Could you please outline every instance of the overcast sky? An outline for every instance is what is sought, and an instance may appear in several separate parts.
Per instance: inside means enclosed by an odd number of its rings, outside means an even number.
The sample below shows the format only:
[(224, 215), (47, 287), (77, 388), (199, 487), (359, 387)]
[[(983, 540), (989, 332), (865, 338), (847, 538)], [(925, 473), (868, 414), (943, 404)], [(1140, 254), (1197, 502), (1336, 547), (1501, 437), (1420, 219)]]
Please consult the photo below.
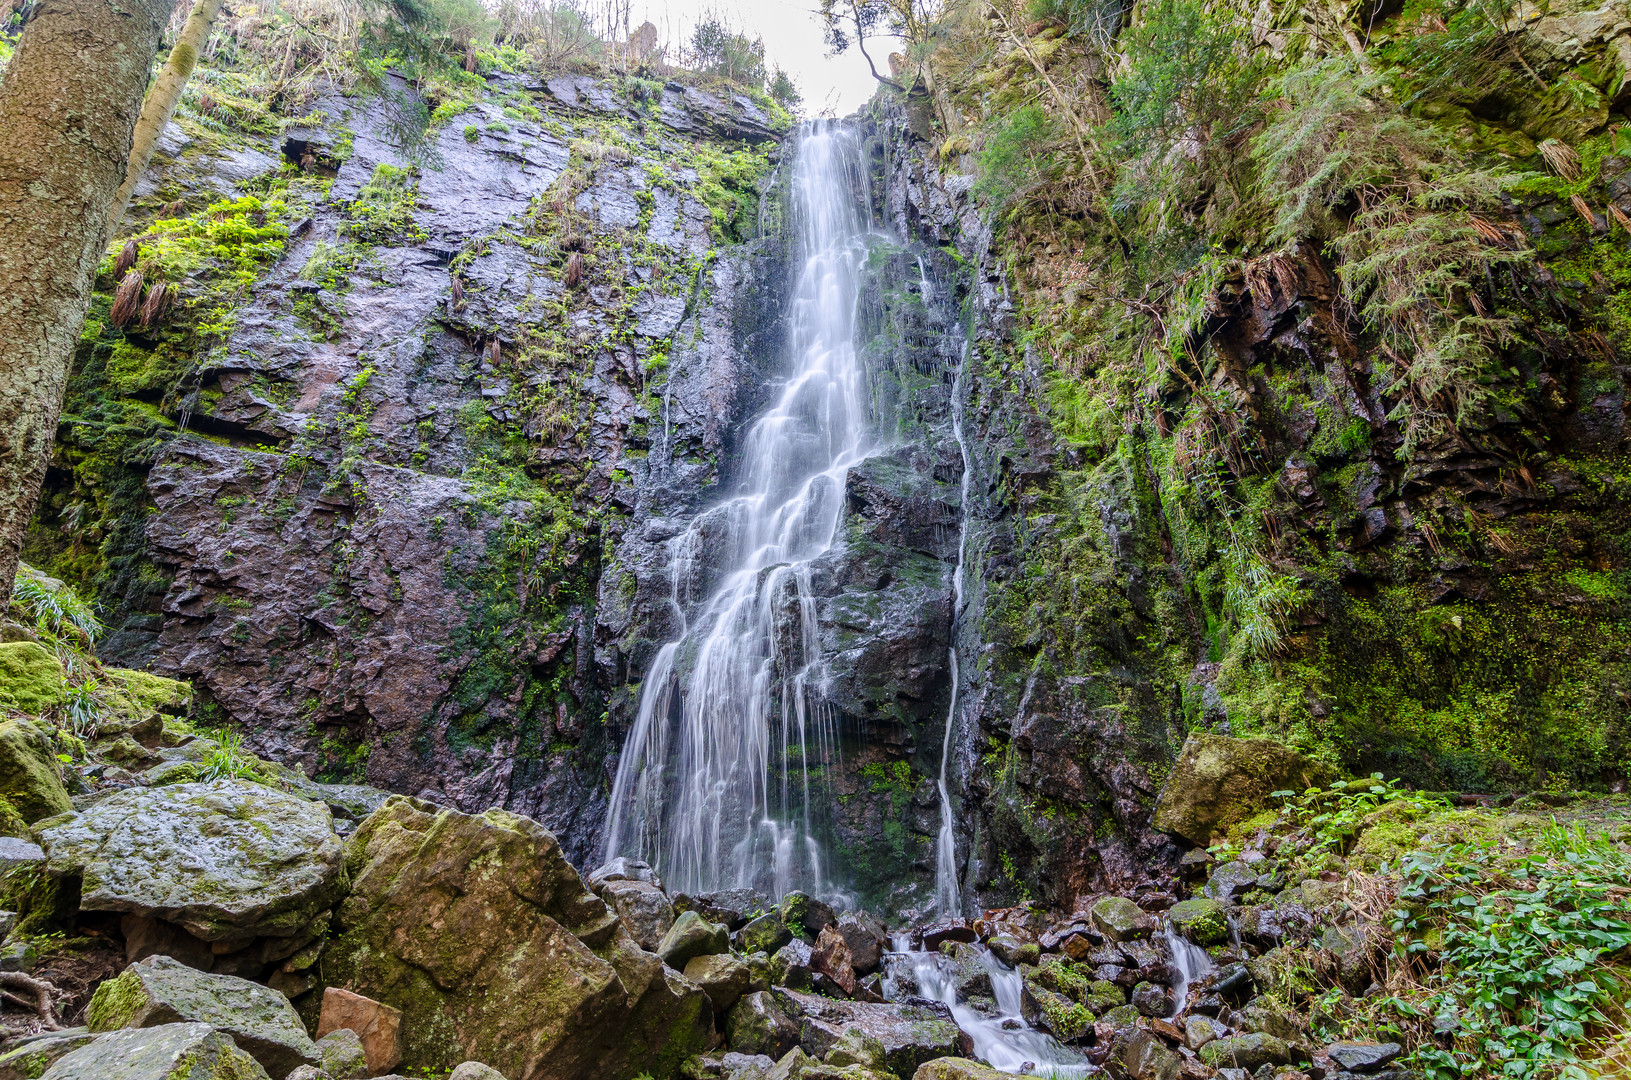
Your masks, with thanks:
[[(856, 110), (870, 98), (876, 85), (862, 56), (853, 46), (840, 57), (828, 58), (816, 9), (818, 0), (633, 0), (631, 22), (635, 25), (648, 19), (658, 28), (660, 40), (673, 44), (687, 40), (700, 14), (713, 14), (739, 32), (764, 39), (768, 63), (785, 68), (804, 96), (804, 113), (814, 116), (829, 111), (841, 116)], [(867, 47), (884, 71), (887, 56), (897, 45), (879, 39)]]

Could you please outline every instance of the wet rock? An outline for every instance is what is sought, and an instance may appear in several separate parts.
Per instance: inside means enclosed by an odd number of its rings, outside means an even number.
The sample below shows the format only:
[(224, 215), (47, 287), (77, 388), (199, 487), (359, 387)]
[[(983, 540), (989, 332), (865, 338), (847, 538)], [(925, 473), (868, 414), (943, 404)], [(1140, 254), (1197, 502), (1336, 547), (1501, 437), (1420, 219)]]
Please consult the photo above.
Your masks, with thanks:
[(1199, 897), (1180, 902), (1169, 909), (1168, 916), (1174, 929), (1188, 940), (1202, 947), (1221, 943), (1229, 939), (1229, 928), (1226, 915), (1221, 905), (1213, 899)]
[(833, 925), (822, 929), (812, 950), (811, 967), (813, 972), (829, 977), (848, 997), (855, 992), (856, 976), (847, 941)]
[(258, 936), (291, 937), (302, 933), (340, 895), (342, 851), (328, 808), (257, 784), (225, 780), (118, 791), (76, 814), (50, 823), (38, 833), (52, 875), (82, 877), (81, 906), (84, 910), (125, 911), (173, 922), (206, 941), (244, 941)]
[(378, 1074), (393, 1068), (402, 1061), (401, 1010), (342, 988), (330, 986), (324, 990), (317, 1031), (319, 1043), (327, 1042), (337, 1060), (354, 1060), (350, 1039), (345, 1039), (341, 1032), (349, 1031), (362, 1051), (365, 1065), (369, 1073)]
[(360, 1080), (371, 1075), (366, 1048), (359, 1032), (348, 1027), (330, 1031), (315, 1041), (321, 1060), (321, 1070), (334, 1080)]
[(766, 1055), (778, 1060), (799, 1043), (799, 1026), (773, 993), (755, 992), (742, 997), (727, 1015), (725, 1026), (727, 1042), (731, 1050), (748, 1055)]
[(986, 943), (991, 952), (1009, 966), (1014, 967), (1023, 964), (1036, 965), (1040, 959), (1040, 946), (1033, 942), (1024, 942), (1009, 934), (998, 934), (988, 939)]
[(716, 1015), (725, 1015), (748, 988), (752, 980), (750, 968), (727, 953), (694, 957), (684, 967), (685, 978), (700, 986), (710, 999)]
[(633, 938), (644, 949), (656, 952), (676, 921), (674, 910), (667, 897), (657, 886), (647, 881), (624, 879), (603, 882), (598, 886), (590, 885), (621, 919)]
[(788, 990), (773, 991), (784, 1008), (798, 1019), (800, 1046), (815, 1057), (824, 1057), (853, 1027), (882, 1044), (889, 1070), (899, 1075), (910, 1075), (918, 1066), (934, 1058), (956, 1054), (964, 1048), (964, 1037), (946, 1011), (925, 1006), (890, 1003), (881, 1004), (839, 1001)]
[(1260, 999), (1244, 1006), (1235, 1012), (1231, 1022), (1242, 1031), (1269, 1034), (1290, 1044), (1296, 1043), (1301, 1035), (1300, 1024), (1285, 1012), (1265, 1004)]
[(880, 1041), (859, 1027), (852, 1027), (844, 1032), (840, 1038), (823, 1057), (824, 1063), (842, 1068), (851, 1065), (857, 1065), (870, 1069), (884, 1070), (888, 1067), (886, 1049)]
[(1238, 860), (1233, 860), (1222, 864), (1215, 868), (1203, 889), (1204, 896), (1213, 900), (1227, 902), (1245, 894), (1255, 886), (1259, 874), (1250, 865)]
[(1131, 999), (1133, 1005), (1143, 1015), (1153, 1017), (1169, 1017), (1173, 1011), (1173, 1002), (1166, 987), (1152, 982), (1140, 982), (1133, 989)]
[(1206, 984), (1206, 989), (1226, 1001), (1237, 1005), (1242, 1003), (1250, 997), (1254, 991), (1253, 969), (1242, 963), (1223, 964), (1214, 970)]
[(954, 919), (932, 924), (921, 931), (922, 948), (926, 951), (937, 951), (942, 943), (949, 941), (956, 943), (972, 943), (978, 940), (976, 933), (966, 920)]
[[(517, 1080), (562, 1076), (591, 1078), (671, 1071), (705, 1045), (712, 1028), (712, 1007), (705, 993), (637, 944), (604, 902), (587, 890), (553, 835), (531, 819), (496, 809), (474, 817), (398, 796), (361, 824), (347, 847), (354, 888), (339, 910), (338, 931), (322, 961), (325, 979), (402, 1008), (403, 1059), (410, 1067), (446, 1069), (471, 1056)], [(461, 1034), (456, 1045), (440, 1034), (451, 1028)]]
[(238, 1046), (248, 1052), (273, 1076), (281, 1077), (299, 1065), (318, 1065), (322, 1058), (287, 998), (268, 987), (240, 978), (203, 973), (162, 955), (129, 966), (120, 976), (100, 984), (86, 1012), (89, 1029), (98, 1033), (130, 1028), (147, 1028), (176, 1023), (201, 1022), (228, 1034)]
[(1326, 1053), (1331, 1061), (1346, 1071), (1364, 1074), (1376, 1073), (1392, 1063), (1402, 1052), (1403, 1048), (1397, 1043), (1338, 1042), (1326, 1047)]
[(1191, 732), (1158, 796), (1152, 818), (1153, 827), (1176, 834), (1203, 848), (1210, 842), (1213, 835), (1252, 816), (1267, 805), (1270, 792), (1285, 789), (1301, 789), (1323, 782), (1330, 771), (1275, 739), (1237, 739), (1205, 732)]
[(1372, 945), (1364, 929), (1355, 923), (1349, 925), (1328, 927), (1320, 937), (1320, 949), (1334, 958), (1337, 975), (1344, 988), (1351, 994), (1357, 996), (1363, 993), (1373, 979)]
[(810, 943), (814, 942), (823, 929), (836, 924), (836, 917), (831, 907), (821, 901), (802, 892), (794, 891), (784, 896), (777, 910), (782, 922), (794, 936)]
[(981, 1062), (959, 1057), (944, 1057), (925, 1062), (911, 1075), (911, 1080), (1009, 1080), (1012, 1074), (1001, 1072)]
[[(0, 722), (0, 796), (12, 807), (26, 824), (73, 811), (73, 806), (63, 785), (59, 764), (44, 733), (31, 722), (16, 720)], [(0, 645), (0, 650), (30, 649), (45, 653), (40, 646), (29, 643)], [(46, 654), (60, 678), (61, 668), (53, 657)]]
[(693, 895), (681, 894), (674, 898), (674, 909), (676, 913), (692, 909), (709, 921), (723, 924), (733, 932), (741, 929), (751, 919), (758, 916), (771, 906), (767, 897), (748, 889), (733, 889)]
[(268, 1074), (254, 1058), (234, 1044), (231, 1038), (203, 1023), (176, 1023), (147, 1028), (127, 1029), (108, 1033), (58, 1059), (45, 1073), (42, 1080), (268, 1080)]
[(1136, 1080), (1175, 1080), (1182, 1066), (1182, 1059), (1150, 1031), (1138, 1030), (1127, 1040), (1122, 1055), (1122, 1062), (1128, 1074)]
[(466, 1061), (457, 1066), (448, 1076), (446, 1080), (507, 1080), (500, 1072), (482, 1063), (474, 1061)]
[(694, 956), (715, 955), (729, 951), (728, 933), (723, 925), (709, 922), (695, 911), (686, 911), (678, 916), (656, 949), (657, 954), (671, 967), (681, 971)]
[(1238, 1068), (1254, 1071), (1265, 1065), (1281, 1065), (1289, 1063), (1293, 1058), (1293, 1051), (1287, 1043), (1270, 1035), (1259, 1033), (1225, 1036), (1209, 1043), (1196, 1052), (1202, 1061), (1215, 1068)]
[(1184, 1020), (1184, 1043), (1190, 1050), (1197, 1050), (1211, 1042), (1228, 1035), (1231, 1029), (1210, 1016), (1192, 1013)]
[(741, 951), (773, 953), (794, 939), (776, 911), (754, 918), (741, 928), (737, 935), (737, 944)]
[(98, 1036), (84, 1027), (79, 1027), (24, 1037), (18, 1040), (0, 1056), (0, 1080), (36, 1080), (58, 1059), (88, 1044)]
[(877, 918), (863, 911), (845, 911), (838, 916), (837, 932), (842, 935), (849, 948), (854, 969), (858, 975), (865, 975), (877, 970), (889, 945), (888, 937), (884, 925)]
[(771, 980), (773, 985), (805, 990), (811, 988), (813, 976), (812, 964), (812, 951), (809, 945), (799, 940), (793, 940), (776, 952), (771, 959)]
[(1155, 928), (1154, 922), (1131, 900), (1115, 896), (1103, 898), (1093, 905), (1091, 916), (1095, 927), (1109, 939), (1116, 942), (1125, 942), (1135, 939), (1149, 936)]
[(662, 882), (647, 862), (628, 857), (617, 857), (599, 867), (584, 878), (591, 890), (599, 892), (600, 886), (609, 882), (630, 881), (645, 883), (662, 890)]

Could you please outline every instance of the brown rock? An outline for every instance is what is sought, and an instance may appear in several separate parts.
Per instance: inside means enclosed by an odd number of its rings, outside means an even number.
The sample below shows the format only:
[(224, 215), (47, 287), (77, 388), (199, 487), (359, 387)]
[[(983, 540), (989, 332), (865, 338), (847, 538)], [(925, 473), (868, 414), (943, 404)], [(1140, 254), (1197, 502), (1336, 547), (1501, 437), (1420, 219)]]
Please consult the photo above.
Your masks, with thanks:
[(1185, 1042), (1184, 1032), (1168, 1019), (1156, 1018), (1151, 1020), (1150, 1026), (1152, 1031), (1176, 1044), (1181, 1044)]
[(155, 955), (169, 956), (190, 967), (207, 972), (212, 970), (214, 955), (210, 943), (197, 938), (180, 927), (168, 922), (128, 912), (121, 919), (120, 928), (124, 937), (127, 963), (135, 963)]
[(327, 987), (324, 992), (317, 1034), (319, 1039), (338, 1029), (349, 1029), (356, 1033), (362, 1042), (370, 1072), (376, 1075), (383, 1074), (402, 1061), (400, 1025), (402, 1015), (400, 1010), (363, 996), (337, 987)]
[(853, 995), (857, 983), (850, 950), (845, 938), (834, 928), (830, 926), (822, 930), (812, 950), (811, 967), (813, 971), (828, 976), (843, 990), (846, 996)]

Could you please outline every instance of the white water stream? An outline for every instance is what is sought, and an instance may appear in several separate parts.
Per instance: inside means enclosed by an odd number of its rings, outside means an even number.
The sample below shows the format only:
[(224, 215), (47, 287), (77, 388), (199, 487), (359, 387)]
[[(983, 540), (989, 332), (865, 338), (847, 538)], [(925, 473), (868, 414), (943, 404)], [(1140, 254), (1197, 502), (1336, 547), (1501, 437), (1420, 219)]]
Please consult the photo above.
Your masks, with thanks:
[[(987, 1014), (958, 999), (955, 987), (955, 970), (951, 960), (935, 952), (911, 951), (904, 935), (895, 938), (891, 963), (904, 965), (918, 995), (946, 1004), (959, 1027), (972, 1038), (975, 1055), (1001, 1071), (1072, 1080), (1098, 1072), (1080, 1055), (1049, 1035), (1030, 1027), (1022, 1017), (1022, 976), (1006, 966), (982, 946), (979, 950), (980, 961), (990, 977), (997, 1014)], [(905, 997), (913, 991), (893, 968), (885, 984), (886, 997)]]
[[(941, 818), (936, 849), (936, 912), (943, 917), (962, 913), (957, 869), (953, 811), (948, 789), (947, 776), (959, 701), (960, 677), (957, 649), (957, 631), (963, 600), (971, 462), (962, 424), (961, 384), (968, 353), (966, 342), (951, 392), (950, 413), (953, 432), (960, 451), (963, 468), (960, 487), (958, 553), (953, 576), (953, 601), (948, 658), (951, 685), (938, 782)], [(921, 298), (926, 306), (931, 300), (930, 285), (919, 258)]]
[(1191, 943), (1176, 931), (1168, 918), (1163, 923), (1163, 935), (1172, 956), (1172, 966), (1178, 977), (1173, 986), (1175, 1003), (1173, 1011), (1175, 1015), (1182, 1012), (1188, 1003), (1188, 987), (1194, 980), (1212, 969), (1215, 965), (1205, 950)]
[(833, 546), (848, 470), (871, 450), (863, 375), (854, 344), (858, 276), (866, 255), (867, 227), (850, 181), (859, 174), (859, 144), (849, 129), (818, 120), (798, 143), (791, 182), (803, 261), (790, 316), (790, 349), (795, 362), (775, 404), (753, 423), (742, 445), (743, 477), (737, 494), (703, 513), (669, 543), (671, 595), (683, 629), (678, 639), (661, 646), (643, 682), (637, 716), (622, 754), (610, 802), (605, 855), (644, 858), (679, 892), (748, 887), (779, 896), (795, 888), (833, 896), (812, 822), (812, 783), (836, 758), (836, 732), (813, 690), (822, 673), (810, 565)]

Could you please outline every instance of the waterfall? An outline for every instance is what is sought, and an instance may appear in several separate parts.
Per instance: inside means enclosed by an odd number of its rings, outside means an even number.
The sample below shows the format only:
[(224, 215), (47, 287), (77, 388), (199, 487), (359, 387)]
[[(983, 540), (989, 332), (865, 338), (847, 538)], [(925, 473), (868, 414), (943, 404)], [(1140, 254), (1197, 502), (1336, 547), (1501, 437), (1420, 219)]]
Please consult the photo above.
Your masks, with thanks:
[[(957, 647), (957, 631), (963, 599), (969, 492), (972, 472), (969, 452), (962, 425), (961, 386), (969, 350), (965, 341), (962, 358), (952, 386), (950, 408), (952, 428), (962, 459), (962, 472), (959, 509), (960, 521), (957, 558), (953, 578), (953, 602), (948, 662), (951, 679), (950, 700), (946, 721), (938, 783), (941, 817), (936, 854), (936, 910), (941, 916), (959, 914), (961, 909), (952, 808), (947, 783), (947, 775), (959, 699), (960, 677)], [(929, 285), (924, 274), (922, 286), (925, 303), (929, 295)], [(919, 260), (920, 275), (924, 272)]]
[(849, 181), (860, 173), (860, 146), (848, 128), (820, 120), (804, 130), (797, 146), (791, 184), (803, 261), (790, 316), (791, 370), (774, 405), (753, 423), (742, 446), (742, 479), (736, 494), (701, 514), (668, 545), (672, 600), (681, 622), (681, 636), (660, 648), (641, 687), (637, 715), (621, 756), (610, 802), (605, 856), (635, 856), (655, 865), (673, 889), (690, 892), (749, 887), (779, 896), (793, 889), (830, 893), (812, 820), (812, 785), (820, 768), (836, 759), (836, 731), (815, 690), (822, 674), (810, 565), (833, 546), (849, 468), (870, 451), (862, 374), (854, 343), (858, 276), (866, 254), (867, 227)]
[(1164, 920), (1163, 935), (1173, 958), (1173, 968), (1177, 978), (1173, 986), (1175, 1000), (1174, 1015), (1182, 1012), (1188, 1004), (1188, 987), (1194, 980), (1212, 969), (1214, 965), (1210, 957), (1204, 950), (1190, 942), (1177, 932), (1170, 919)]

